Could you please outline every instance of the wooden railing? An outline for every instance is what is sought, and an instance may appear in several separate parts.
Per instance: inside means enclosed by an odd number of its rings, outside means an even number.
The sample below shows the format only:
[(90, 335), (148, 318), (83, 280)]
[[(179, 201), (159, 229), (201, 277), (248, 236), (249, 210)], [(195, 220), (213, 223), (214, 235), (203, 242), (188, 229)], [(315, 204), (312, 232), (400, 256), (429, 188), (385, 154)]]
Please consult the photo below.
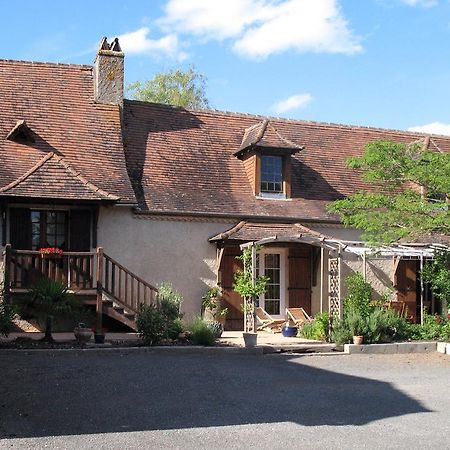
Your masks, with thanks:
[(49, 278), (63, 283), (70, 289), (79, 293), (88, 292), (97, 294), (97, 311), (100, 315), (103, 308), (103, 294), (107, 293), (111, 300), (132, 313), (137, 313), (140, 304), (151, 304), (155, 302), (157, 289), (104, 253), (102, 248), (98, 248), (96, 252), (65, 252), (61, 255), (46, 256), (37, 251), (16, 250), (7, 245), (4, 254), (4, 281), (6, 294), (9, 295), (11, 290), (29, 290), (40, 278)]
[(103, 253), (103, 275), (102, 290), (115, 299), (117, 299), (124, 305), (136, 313), (140, 304), (144, 304), (148, 305), (154, 303), (156, 299), (157, 289), (127, 269), (119, 263), (107, 255)]
[(15, 250), (7, 248), (6, 253), (9, 253), (5, 261), (5, 268), (9, 273), (9, 286), (13, 289), (30, 289), (40, 278), (48, 278), (65, 284), (69, 289), (78, 290), (91, 290), (95, 289), (94, 267), (95, 267), (96, 252), (66, 252), (61, 255), (56, 256), (50, 255), (43, 255), (38, 251), (33, 251)]

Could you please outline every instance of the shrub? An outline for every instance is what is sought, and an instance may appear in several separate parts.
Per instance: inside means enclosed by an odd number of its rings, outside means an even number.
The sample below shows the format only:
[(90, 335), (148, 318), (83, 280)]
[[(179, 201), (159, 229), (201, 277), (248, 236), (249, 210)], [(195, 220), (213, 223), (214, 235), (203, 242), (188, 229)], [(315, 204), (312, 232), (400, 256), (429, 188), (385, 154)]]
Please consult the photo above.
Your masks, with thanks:
[(158, 287), (157, 301), (157, 305), (142, 305), (137, 316), (137, 329), (145, 345), (156, 345), (163, 339), (169, 339), (176, 340), (183, 329), (181, 321), (182, 314), (180, 312), (182, 297), (180, 293), (173, 288), (170, 282), (164, 282)]
[(214, 337), (216, 338), (220, 337), (223, 332), (224, 329), (222, 324), (220, 322), (214, 321), (209, 321), (207, 322), (209, 327), (213, 333)]
[(299, 329), (299, 335), (307, 339), (326, 341), (329, 339), (329, 312), (324, 312), (316, 315), (312, 323), (307, 323)]
[(443, 318), (437, 315), (435, 316), (424, 313), (424, 318), (423, 325), (417, 324), (411, 325), (411, 331), (410, 335), (412, 339), (419, 340), (431, 340), (446, 341), (450, 340), (450, 320)]
[(344, 300), (344, 315), (348, 313), (354, 312), (363, 317), (367, 317), (373, 308), (371, 304), (372, 288), (370, 284), (366, 281), (361, 273), (356, 272), (346, 278), (346, 282), (348, 289), (347, 297)]
[(165, 318), (158, 307), (155, 305), (141, 305), (138, 313), (136, 322), (137, 324), (137, 330), (145, 345), (157, 345), (163, 337), (166, 330), (166, 323)]
[(215, 340), (213, 331), (210, 326), (208, 322), (199, 317), (190, 324), (189, 329), (193, 343), (196, 345), (200, 345), (209, 346), (214, 344)]
[(12, 305), (8, 304), (3, 301), (0, 301), (0, 334), (7, 337), (11, 330), (13, 325), (13, 320), (15, 315), (15, 311)]

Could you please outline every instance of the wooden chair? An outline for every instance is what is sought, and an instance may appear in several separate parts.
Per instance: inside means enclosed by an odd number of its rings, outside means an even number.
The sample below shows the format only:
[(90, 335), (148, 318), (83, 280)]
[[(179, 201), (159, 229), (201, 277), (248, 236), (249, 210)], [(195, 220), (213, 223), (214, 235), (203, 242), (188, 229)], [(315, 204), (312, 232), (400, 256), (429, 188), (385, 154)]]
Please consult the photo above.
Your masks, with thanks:
[(284, 319), (275, 319), (261, 307), (256, 307), (256, 318), (258, 323), (257, 327), (257, 331), (261, 331), (280, 332), (282, 325), (287, 321)]
[(401, 318), (406, 316), (406, 309), (407, 311), (406, 303), (403, 301), (390, 301), (388, 305), (388, 308), (393, 310), (397, 312)]
[(308, 323), (312, 322), (312, 319), (306, 312), (303, 308), (299, 307), (300, 308), (287, 308), (286, 311), (286, 315), (288, 319), (290, 324), (292, 323), (299, 328)]

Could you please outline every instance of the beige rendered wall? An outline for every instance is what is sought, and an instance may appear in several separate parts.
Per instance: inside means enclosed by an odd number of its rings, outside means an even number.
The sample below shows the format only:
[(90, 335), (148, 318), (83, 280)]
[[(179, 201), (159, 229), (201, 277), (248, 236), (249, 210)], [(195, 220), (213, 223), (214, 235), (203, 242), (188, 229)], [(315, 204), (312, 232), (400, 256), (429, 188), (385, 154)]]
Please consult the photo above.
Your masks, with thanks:
[[(392, 286), (391, 276), (393, 265), (392, 258), (370, 257), (366, 257), (366, 280), (372, 285), (374, 297), (376, 299), (380, 299), (383, 294), (393, 295), (394, 292)], [(361, 257), (352, 254), (344, 253), (342, 263), (341, 298), (345, 297), (347, 290), (345, 282), (345, 277), (354, 272), (358, 272), (363, 273), (363, 261)]]
[(98, 245), (103, 247), (106, 254), (110, 256), (145, 280), (152, 284), (156, 285), (164, 281), (170, 281), (176, 289), (182, 293), (184, 300), (182, 308), (187, 317), (192, 317), (200, 313), (201, 299), (208, 289), (216, 284), (216, 245), (208, 242), (208, 238), (233, 226), (236, 223), (194, 222), (150, 219), (143, 216), (134, 216), (129, 208), (121, 207), (101, 208), (98, 224)]

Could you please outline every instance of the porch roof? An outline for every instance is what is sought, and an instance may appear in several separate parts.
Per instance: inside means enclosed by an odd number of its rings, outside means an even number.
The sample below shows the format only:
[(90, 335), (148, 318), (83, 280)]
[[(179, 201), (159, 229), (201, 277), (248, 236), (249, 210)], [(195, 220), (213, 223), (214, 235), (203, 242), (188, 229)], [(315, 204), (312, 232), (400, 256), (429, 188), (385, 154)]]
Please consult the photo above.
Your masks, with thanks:
[(102, 201), (118, 201), (120, 198), (103, 190), (91, 183), (69, 165), (62, 157), (57, 155), (53, 152), (49, 152), (36, 164), (29, 170), (17, 179), (0, 189), (0, 197), (14, 197), (41, 198), (75, 200)]
[(438, 242), (434, 243), (410, 243), (394, 244), (383, 246), (373, 247), (362, 241), (352, 241), (334, 238), (312, 230), (304, 225), (299, 223), (259, 223), (243, 221), (226, 231), (218, 234), (210, 238), (210, 242), (217, 242), (230, 240), (242, 242), (241, 248), (252, 243), (259, 245), (274, 243), (298, 242), (323, 247), (329, 250), (344, 253), (349, 253), (361, 256), (400, 257), (409, 258), (432, 258), (436, 250), (441, 249), (450, 249), (450, 246)]

